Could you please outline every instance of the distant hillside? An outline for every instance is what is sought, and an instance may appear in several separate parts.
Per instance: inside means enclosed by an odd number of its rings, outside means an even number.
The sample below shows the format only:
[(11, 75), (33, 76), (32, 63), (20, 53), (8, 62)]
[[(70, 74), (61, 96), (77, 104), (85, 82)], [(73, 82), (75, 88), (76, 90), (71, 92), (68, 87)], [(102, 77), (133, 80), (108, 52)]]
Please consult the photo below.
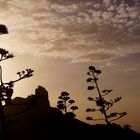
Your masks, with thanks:
[[(61, 111), (56, 108), (50, 106), (50, 103), (48, 99), (48, 92), (43, 87), (39, 86), (38, 87), (35, 91), (35, 95), (31, 95), (26, 98), (16, 97), (13, 101), (13, 105), (7, 106), (5, 106), (5, 112), (7, 120), (7, 128), (9, 139), (10, 140), (26, 140), (30, 139), (37, 140), (53, 140), (59, 139), (63, 140), (70, 139), (75, 139), (79, 140), (84, 138), (84, 139), (88, 140), (89, 139), (106, 139), (110, 140), (115, 139), (126, 139), (126, 138), (130, 140), (140, 140), (140, 134), (139, 134), (132, 130), (128, 128), (125, 129), (120, 126), (116, 124), (113, 124), (109, 126), (107, 125), (90, 125), (75, 118), (70, 118), (63, 115)], [(2, 139), (1, 137), (0, 140)]]

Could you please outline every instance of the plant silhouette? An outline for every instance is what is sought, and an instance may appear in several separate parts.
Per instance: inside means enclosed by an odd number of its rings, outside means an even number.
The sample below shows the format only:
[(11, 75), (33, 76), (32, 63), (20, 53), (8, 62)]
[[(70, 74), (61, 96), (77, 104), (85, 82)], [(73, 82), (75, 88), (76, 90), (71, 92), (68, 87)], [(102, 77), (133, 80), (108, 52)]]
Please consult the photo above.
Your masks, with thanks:
[[(2, 68), (0, 65), (0, 116), (2, 128), (3, 139), (5, 140), (9, 139), (8, 138), (6, 130), (6, 124), (4, 112), (4, 106), (9, 105), (13, 104), (12, 103), (12, 99), (14, 83), (15, 83), (23, 79), (28, 78), (32, 76), (33, 76), (33, 72), (35, 72), (31, 69), (27, 69), (23, 71), (19, 72), (17, 72), (18, 78), (15, 80), (11, 80), (8, 82), (3, 82), (2, 73)], [(0, 62), (14, 57), (14, 55), (8, 51), (2, 48), (0, 48)], [(8, 34), (8, 30), (6, 26), (4, 25), (0, 25), (0, 35), (4, 34)]]
[[(101, 91), (99, 87), (98, 80), (98, 75), (101, 74), (101, 71), (96, 69), (95, 67), (91, 66), (89, 66), (89, 70), (87, 74), (88, 76), (89, 74), (89, 79), (88, 77), (87, 82), (91, 84), (92, 85), (88, 86), (88, 90), (91, 90), (96, 89), (98, 93), (98, 96), (96, 97), (88, 97), (88, 100), (91, 101), (92, 101), (96, 103), (97, 107), (99, 107), (99, 109), (97, 109), (87, 108), (86, 112), (91, 112), (100, 111), (104, 116), (104, 118), (94, 119), (96, 118), (88, 117), (85, 119), (89, 120), (105, 120), (106, 124), (110, 124), (111, 122), (121, 118), (125, 116), (128, 113), (124, 112), (118, 113), (119, 112), (114, 112), (108, 115), (107, 112), (113, 105), (122, 99), (121, 97), (118, 97), (112, 100), (108, 101), (104, 98), (106, 95), (112, 92), (112, 90), (106, 89), (105, 89)], [(112, 118), (114, 119), (111, 119)]]
[[(57, 108), (62, 111), (65, 115), (72, 118), (76, 116), (74, 112), (74, 111), (78, 109), (78, 107), (77, 106), (73, 106), (71, 105), (75, 103), (75, 101), (71, 99), (69, 95), (71, 95), (67, 92), (64, 91), (60, 94), (62, 95), (58, 97), (59, 99), (59, 101), (57, 103)], [(68, 110), (69, 106), (71, 111), (68, 111)]]

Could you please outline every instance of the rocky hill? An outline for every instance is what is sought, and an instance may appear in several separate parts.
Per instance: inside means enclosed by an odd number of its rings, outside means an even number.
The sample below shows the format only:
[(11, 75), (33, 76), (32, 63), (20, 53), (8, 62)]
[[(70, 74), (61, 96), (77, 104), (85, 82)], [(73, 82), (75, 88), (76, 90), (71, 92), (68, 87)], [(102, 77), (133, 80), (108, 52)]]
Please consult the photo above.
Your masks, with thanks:
[[(140, 140), (140, 134), (136, 133), (136, 132), (129, 128), (123, 128), (119, 125), (115, 124), (108, 125), (100, 124), (94, 125), (90, 125), (75, 118), (71, 118), (64, 115), (63, 115), (61, 111), (56, 108), (50, 106), (50, 103), (48, 97), (48, 93), (46, 89), (44, 87), (38, 86), (38, 87), (35, 91), (35, 95), (31, 95), (26, 98), (16, 97), (13, 101), (12, 105), (6, 106), (4, 108), (6, 120), (7, 128), (7, 134), (9, 138), (9, 140), (26, 140), (30, 139), (35, 140), (54, 140), (59, 139), (63, 140), (70, 139), (87, 139), (85, 140), (92, 139), (106, 139), (110, 140), (115, 139), (123, 139), (136, 140)], [(2, 133), (0, 133), (0, 140), (2, 139)]]

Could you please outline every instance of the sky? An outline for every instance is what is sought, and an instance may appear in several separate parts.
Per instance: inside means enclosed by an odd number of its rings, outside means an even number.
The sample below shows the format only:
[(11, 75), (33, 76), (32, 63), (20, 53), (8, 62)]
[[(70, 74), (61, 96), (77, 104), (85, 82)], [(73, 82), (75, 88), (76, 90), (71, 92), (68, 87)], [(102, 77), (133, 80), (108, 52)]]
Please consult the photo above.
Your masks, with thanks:
[[(96, 107), (94, 103), (90, 102), (86, 99), (90, 96), (97, 96), (96, 91), (88, 91), (87, 88), (89, 84), (86, 83), (88, 68), (91, 64), (102, 71), (102, 73), (99, 77), (99, 85), (101, 89), (113, 89), (113, 92), (109, 94), (107, 98), (109, 99), (122, 96), (122, 100), (114, 105), (110, 111), (127, 112), (127, 116), (115, 122), (122, 125), (129, 124), (131, 128), (139, 132), (140, 132), (140, 114), (139, 110), (140, 92), (140, 29), (140, 0), (23, 0), (0, 0), (0, 24), (6, 25), (9, 31), (9, 34), (0, 36), (0, 47), (6, 49), (16, 56), (12, 59), (1, 62), (3, 70), (3, 80), (6, 81), (17, 78), (16, 72), (29, 68), (34, 70), (34, 76), (28, 79), (25, 79), (15, 84), (14, 93), (13, 98), (18, 96), (22, 97), (26, 97), (31, 94), (35, 94), (35, 89), (40, 85), (45, 87), (48, 91), (51, 106), (56, 107), (58, 98), (62, 91), (66, 91), (70, 93), (71, 98), (75, 100), (75, 104), (80, 108), (75, 112), (77, 118), (88, 123), (92, 124), (101, 123), (99, 122), (90, 122), (85, 119), (89, 114), (85, 112), (86, 108), (92, 107)], [(98, 118), (101, 115), (95, 113), (93, 116)]]

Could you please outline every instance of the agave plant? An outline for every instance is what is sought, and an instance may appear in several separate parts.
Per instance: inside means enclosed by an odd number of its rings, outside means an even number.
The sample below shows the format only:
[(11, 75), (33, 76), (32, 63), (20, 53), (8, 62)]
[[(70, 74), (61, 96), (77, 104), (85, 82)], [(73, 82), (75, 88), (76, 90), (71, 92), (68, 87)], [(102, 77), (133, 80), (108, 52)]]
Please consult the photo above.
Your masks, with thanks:
[[(16, 73), (18, 74), (18, 78), (15, 80), (9, 80), (8, 82), (4, 82), (3, 80), (2, 73), (2, 68), (0, 64), (0, 119), (2, 127), (2, 129), (3, 139), (6, 140), (8, 139), (6, 131), (6, 125), (4, 111), (4, 107), (5, 105), (9, 105), (12, 104), (12, 99), (14, 83), (15, 83), (23, 79), (28, 78), (32, 76), (34, 71), (31, 69), (27, 69), (24, 71)], [(14, 57), (14, 55), (5, 49), (1, 48), (0, 49), (0, 62)], [(1, 24), (0, 27), (0, 35), (4, 34), (8, 34), (8, 30), (6, 26)]]
[(60, 94), (62, 95), (58, 97), (59, 99), (57, 103), (57, 108), (62, 111), (65, 115), (71, 117), (75, 117), (76, 116), (74, 112), (74, 111), (78, 109), (78, 107), (76, 106), (71, 105), (75, 103), (75, 101), (71, 99), (69, 95), (71, 95), (67, 92), (64, 91)]
[(102, 90), (101, 91), (99, 87), (98, 80), (99, 80), (98, 75), (101, 74), (101, 70), (97, 70), (94, 66), (89, 66), (89, 70), (87, 74), (89, 76), (87, 80), (88, 84), (89, 82), (90, 84), (87, 89), (89, 90), (93, 90), (96, 89), (98, 94), (98, 96), (96, 97), (88, 97), (88, 100), (91, 101), (95, 102), (97, 107), (98, 107), (98, 109), (90, 108), (87, 109), (86, 112), (91, 112), (100, 111), (102, 115), (103, 113), (104, 118), (94, 119), (96, 118), (91, 117), (87, 117), (87, 120), (103, 120), (108, 124), (112, 123), (111, 122), (121, 118), (127, 114), (126, 112), (122, 112), (120, 113), (114, 112), (110, 114), (107, 113), (107, 112), (114, 104), (122, 99), (122, 97), (118, 97), (112, 100), (108, 101), (105, 98), (105, 96), (112, 92), (113, 90), (106, 89)]

